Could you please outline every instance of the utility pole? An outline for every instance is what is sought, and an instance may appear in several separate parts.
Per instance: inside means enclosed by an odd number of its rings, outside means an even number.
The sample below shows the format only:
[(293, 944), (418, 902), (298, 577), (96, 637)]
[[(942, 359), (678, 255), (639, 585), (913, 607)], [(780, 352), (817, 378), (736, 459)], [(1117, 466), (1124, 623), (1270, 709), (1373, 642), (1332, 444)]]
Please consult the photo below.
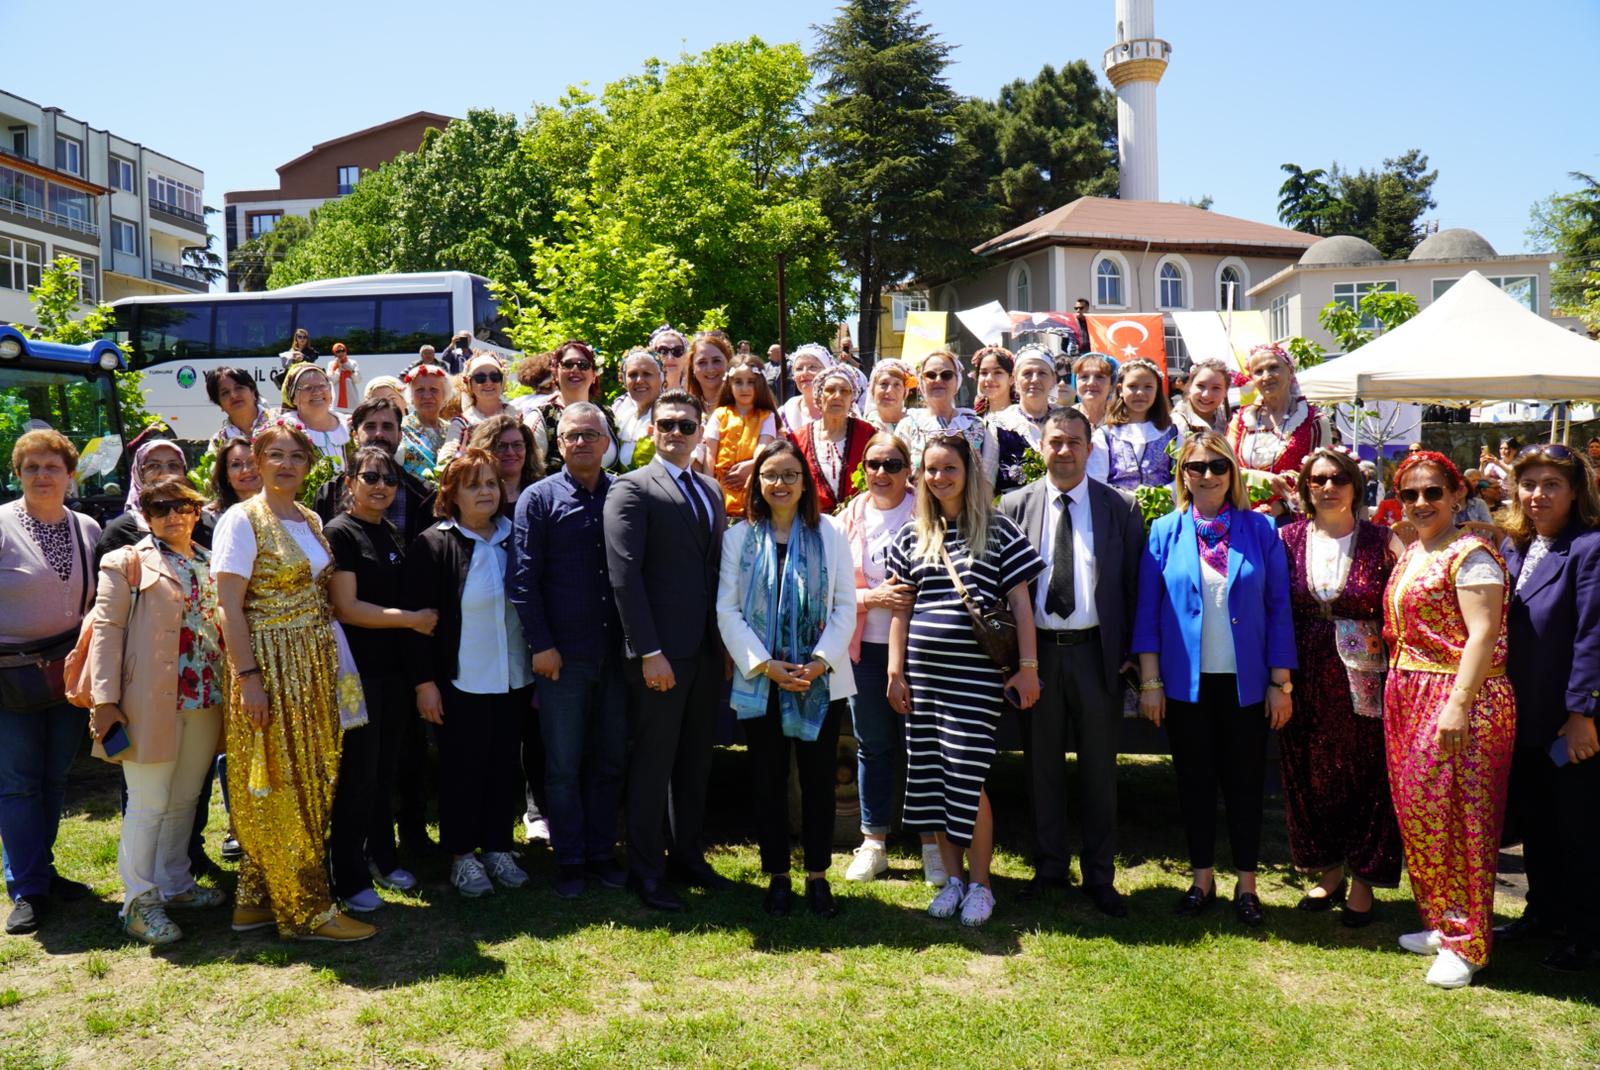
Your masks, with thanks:
[(787, 370), (787, 318), (785, 268), (786, 253), (779, 252), (777, 256), (778, 343), (780, 348), (779, 373), (777, 400), (781, 405), (786, 399), (786, 391), (788, 379)]

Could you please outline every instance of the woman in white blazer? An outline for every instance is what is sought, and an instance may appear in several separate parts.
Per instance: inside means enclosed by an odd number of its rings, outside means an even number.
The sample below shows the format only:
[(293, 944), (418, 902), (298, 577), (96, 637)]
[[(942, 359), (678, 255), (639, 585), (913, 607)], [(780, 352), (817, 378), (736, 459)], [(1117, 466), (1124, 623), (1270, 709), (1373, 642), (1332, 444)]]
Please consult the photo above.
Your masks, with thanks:
[(771, 877), (764, 907), (773, 916), (786, 916), (792, 908), (787, 783), (792, 743), (799, 775), (807, 904), (814, 915), (830, 917), (837, 913), (827, 880), (834, 823), (836, 754), (841, 718), (856, 690), (849, 653), (856, 617), (854, 569), (846, 536), (830, 517), (819, 515), (817, 488), (798, 448), (782, 438), (763, 447), (757, 455), (748, 493), (749, 519), (724, 533), (717, 604), (718, 627), (735, 668), (731, 702), (743, 725), (750, 752), (762, 869)]

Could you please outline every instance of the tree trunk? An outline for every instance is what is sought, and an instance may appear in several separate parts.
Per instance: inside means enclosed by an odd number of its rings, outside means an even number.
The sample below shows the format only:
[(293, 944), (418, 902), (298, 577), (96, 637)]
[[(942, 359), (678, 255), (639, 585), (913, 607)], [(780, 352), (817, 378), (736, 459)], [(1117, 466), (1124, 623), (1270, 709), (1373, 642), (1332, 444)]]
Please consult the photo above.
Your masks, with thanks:
[(874, 249), (873, 236), (869, 230), (863, 245), (860, 270), (859, 305), (857, 352), (858, 360), (864, 370), (870, 370), (877, 358), (878, 328), (882, 285), (878, 277), (873, 255)]

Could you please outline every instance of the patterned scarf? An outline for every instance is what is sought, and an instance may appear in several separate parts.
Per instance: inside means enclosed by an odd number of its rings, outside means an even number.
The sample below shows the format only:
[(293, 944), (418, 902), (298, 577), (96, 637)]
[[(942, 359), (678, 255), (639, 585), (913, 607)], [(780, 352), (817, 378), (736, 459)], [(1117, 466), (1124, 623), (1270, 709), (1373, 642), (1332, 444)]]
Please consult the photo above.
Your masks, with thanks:
[[(776, 659), (794, 664), (810, 661), (826, 621), (829, 578), (821, 531), (798, 520), (792, 526), (787, 553), (780, 573), (776, 543), (769, 522), (748, 523), (740, 555), (740, 574), (748, 578), (742, 609), (745, 622)], [(805, 741), (817, 739), (830, 699), (830, 674), (826, 672), (805, 693), (779, 691), (783, 735)], [(753, 719), (766, 715), (772, 682), (762, 673), (750, 678), (735, 672), (730, 701), (739, 719)]]
[(1191, 513), (1197, 537), (1197, 544), (1201, 560), (1225, 577), (1228, 573), (1229, 537), (1231, 525), (1232, 508), (1230, 503), (1224, 502), (1216, 517), (1209, 519), (1204, 517), (1191, 505)]

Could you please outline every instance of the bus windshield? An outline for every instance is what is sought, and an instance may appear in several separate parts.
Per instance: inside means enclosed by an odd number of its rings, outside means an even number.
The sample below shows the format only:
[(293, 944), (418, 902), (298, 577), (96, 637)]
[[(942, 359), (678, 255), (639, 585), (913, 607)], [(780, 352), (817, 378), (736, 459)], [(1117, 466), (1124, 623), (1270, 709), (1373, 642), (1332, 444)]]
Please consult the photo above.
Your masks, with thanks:
[(79, 451), (77, 495), (83, 498), (110, 497), (119, 500), (126, 491), (121, 475), (122, 445), (115, 416), (117, 401), (113, 380), (109, 375), (86, 376), (75, 372), (35, 370), (0, 363), (0, 455), (6, 467), (0, 501), (11, 501), (20, 495), (20, 486), (10, 464), (12, 448), (20, 436), (30, 430), (50, 428), (65, 434)]

